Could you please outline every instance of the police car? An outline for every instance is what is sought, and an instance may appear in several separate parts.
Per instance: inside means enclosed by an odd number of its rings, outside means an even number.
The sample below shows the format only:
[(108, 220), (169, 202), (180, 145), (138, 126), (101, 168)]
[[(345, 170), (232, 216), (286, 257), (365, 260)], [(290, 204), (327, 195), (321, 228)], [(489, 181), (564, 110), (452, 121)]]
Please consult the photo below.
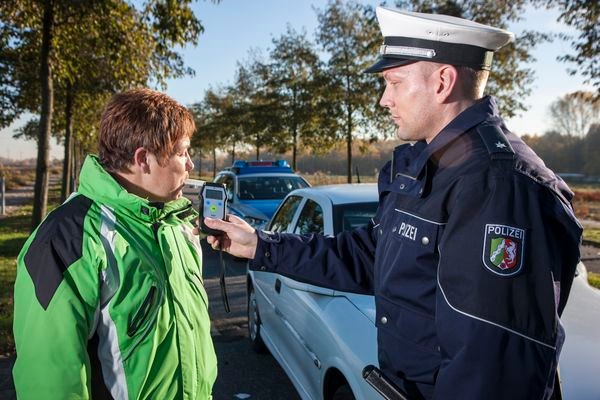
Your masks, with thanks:
[(218, 173), (213, 182), (225, 184), (228, 201), (228, 213), (235, 215), (243, 219), (255, 228), (260, 229), (264, 227), (286, 195), (294, 189), (309, 187), (310, 185), (305, 179), (294, 173), (290, 166), (285, 160), (269, 161), (245, 161), (239, 160), (234, 162), (232, 166)]
[[(370, 296), (338, 291), (308, 284), (274, 273), (249, 270), (247, 278), (249, 335), (254, 349), (258, 351), (269, 350), (285, 371), (302, 399), (381, 399), (362, 378), (362, 369), (369, 364), (378, 365), (374, 298)], [(323, 186), (292, 191), (285, 199), (268, 225), (268, 230), (301, 234), (316, 233), (334, 235), (344, 230), (351, 230), (367, 223), (376, 212), (378, 197), (376, 184)], [(596, 376), (600, 368), (600, 343), (597, 338), (600, 327), (600, 291), (588, 285), (585, 267), (580, 262), (567, 305), (562, 317), (567, 336), (560, 359), (560, 369), (564, 400), (588, 400), (600, 398), (600, 381)]]

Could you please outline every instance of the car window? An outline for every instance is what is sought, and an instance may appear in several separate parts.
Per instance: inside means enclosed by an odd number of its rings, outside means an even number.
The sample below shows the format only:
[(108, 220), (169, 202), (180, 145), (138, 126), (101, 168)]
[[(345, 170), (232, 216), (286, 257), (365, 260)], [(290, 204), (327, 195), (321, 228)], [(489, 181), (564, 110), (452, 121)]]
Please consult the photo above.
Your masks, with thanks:
[(300, 234), (306, 234), (317, 233), (324, 234), (324, 229), (323, 212), (320, 205), (314, 201), (309, 199), (306, 203), (299, 217), (297, 226), (294, 232)]
[(342, 231), (350, 231), (366, 225), (368, 224), (371, 218), (373, 218), (377, 210), (378, 204), (376, 201), (371, 203), (358, 203), (339, 205), (334, 206), (333, 212), (334, 218), (334, 233), (336, 234)]
[(220, 183), (225, 185), (225, 187), (227, 194), (228, 199), (232, 199), (233, 197), (233, 189), (234, 181), (233, 176), (232, 176), (228, 174), (222, 174), (224, 175), (219, 175), (215, 180), (216, 183)]
[(286, 232), (289, 228), (291, 226), (292, 220), (299, 205), (302, 199), (301, 197), (297, 196), (289, 196), (284, 202), (279, 209), (277, 213), (273, 218), (271, 225), (270, 230), (274, 232)]
[(263, 176), (261, 177), (239, 177), (238, 180), (239, 187), (238, 196), (240, 200), (260, 200), (283, 199), (291, 190), (307, 187), (308, 185), (302, 178), (295, 176), (286, 177), (276, 176)]

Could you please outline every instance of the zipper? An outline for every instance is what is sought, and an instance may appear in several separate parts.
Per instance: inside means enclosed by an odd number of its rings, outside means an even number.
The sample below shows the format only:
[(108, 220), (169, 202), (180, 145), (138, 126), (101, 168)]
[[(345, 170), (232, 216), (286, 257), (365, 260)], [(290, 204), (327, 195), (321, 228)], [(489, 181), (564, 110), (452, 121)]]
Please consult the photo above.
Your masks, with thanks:
[(152, 286), (148, 294), (145, 299), (140, 308), (135, 315), (132, 321), (129, 325), (127, 331), (127, 335), (132, 338), (139, 330), (142, 324), (146, 319), (156, 296), (156, 287)]

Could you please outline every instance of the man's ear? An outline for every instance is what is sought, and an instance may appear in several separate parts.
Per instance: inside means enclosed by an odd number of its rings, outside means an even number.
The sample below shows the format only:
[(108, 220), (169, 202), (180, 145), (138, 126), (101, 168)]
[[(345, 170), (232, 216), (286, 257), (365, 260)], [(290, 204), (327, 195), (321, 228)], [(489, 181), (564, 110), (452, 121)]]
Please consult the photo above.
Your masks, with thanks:
[(135, 150), (133, 161), (134, 161), (134, 168), (138, 169), (144, 173), (150, 173), (150, 168), (148, 160), (149, 153), (144, 147), (140, 147)]
[(436, 83), (436, 87), (435, 94), (439, 104), (444, 103), (450, 98), (457, 88), (458, 74), (457, 68), (451, 65), (444, 64), (437, 70), (435, 74)]

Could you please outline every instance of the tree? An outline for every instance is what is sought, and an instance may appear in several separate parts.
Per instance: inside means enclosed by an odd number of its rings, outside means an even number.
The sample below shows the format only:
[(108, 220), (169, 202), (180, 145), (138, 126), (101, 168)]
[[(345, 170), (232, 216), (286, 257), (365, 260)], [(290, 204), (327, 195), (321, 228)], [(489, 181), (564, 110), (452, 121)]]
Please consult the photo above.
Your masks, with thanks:
[(231, 127), (223, 116), (223, 107), (226, 100), (222, 94), (219, 94), (219, 90), (210, 89), (205, 92), (203, 100), (201, 102), (193, 104), (190, 108), (195, 120), (196, 126), (196, 132), (192, 139), (191, 146), (199, 159), (199, 174), (202, 174), (201, 168), (202, 154), (207, 152), (211, 153), (213, 177), (216, 177), (217, 150), (223, 147), (225, 140), (224, 135), (226, 135)]
[(16, 104), (18, 96), (18, 91), (16, 83), (15, 68), (15, 59), (19, 56), (11, 46), (11, 41), (16, 40), (16, 34), (13, 28), (9, 25), (2, 23), (3, 19), (3, 11), (0, 6), (0, 128), (8, 126), (20, 113)]
[(545, 163), (548, 167), (555, 171), (561, 172), (576, 173), (582, 172), (584, 163), (584, 140), (579, 137), (562, 135), (556, 131), (548, 131), (541, 136), (527, 137), (523, 138), (526, 142), (537, 154)]
[[(138, 32), (143, 34), (133, 44), (128, 41), (127, 54), (146, 48), (151, 50), (145, 54), (142, 71), (164, 86), (165, 79), (194, 72), (185, 66), (180, 55), (171, 49), (190, 43), (195, 44), (203, 28), (190, 8), (190, 0), (179, 1), (151, 0), (142, 5), (142, 11), (137, 11), (134, 6), (122, 0), (115, 0), (83, 2), (78, 0), (30, 0), (17, 2), (2, 2), (0, 9), (2, 25), (10, 26), (10, 30), (2, 28), (2, 37), (12, 34), (7, 43), (18, 49), (37, 49), (39, 55), (39, 75), (37, 82), (41, 94), (37, 103), (27, 96), (28, 109), (40, 115), (35, 192), (34, 196), (33, 227), (37, 226), (46, 212), (48, 175), (48, 147), (54, 109), (54, 89), (55, 79), (64, 78), (65, 90), (73, 90), (73, 75), (60, 75), (69, 71), (69, 65), (82, 77), (81, 55), (70, 57), (77, 62), (69, 64), (67, 55), (78, 53), (81, 49), (70, 44), (77, 43), (78, 36), (60, 35), (69, 31), (95, 35), (98, 43), (104, 39), (111, 52), (102, 54), (107, 64), (115, 63), (122, 72), (127, 64), (132, 68), (140, 67), (139, 58), (132, 59), (123, 53), (121, 36), (103, 38), (104, 31), (95, 27), (109, 28), (108, 32), (115, 32), (114, 27), (123, 22), (122, 18), (115, 18), (126, 14), (118, 11), (132, 10), (138, 30), (134, 29), (126, 34)], [(77, 81), (87, 82), (85, 78)], [(59, 66), (66, 66), (63, 71)]]
[(561, 61), (576, 64), (577, 68), (567, 70), (572, 76), (578, 73), (587, 78), (584, 83), (590, 83), (597, 89), (596, 97), (600, 96), (600, 67), (598, 61), (600, 54), (600, 3), (596, 0), (534, 0), (533, 4), (544, 4), (547, 8), (551, 8), (555, 7), (559, 10), (560, 14), (557, 20), (564, 23), (578, 31), (578, 35), (575, 39), (572, 35), (564, 34), (559, 35), (562, 39), (570, 41), (571, 48), (576, 52), (569, 54), (565, 54), (557, 58)]
[(549, 107), (549, 111), (553, 124), (554, 129), (564, 135), (572, 135), (578, 137), (583, 138), (592, 124), (600, 122), (600, 99), (590, 92), (577, 91), (572, 93), (567, 94), (553, 102)]
[(273, 38), (273, 47), (270, 53), (270, 63), (264, 70), (264, 82), (267, 92), (263, 97), (267, 99), (263, 104), (270, 110), (266, 114), (270, 114), (269, 124), (271, 138), (279, 133), (280, 140), (276, 147), (280, 153), (292, 148), (292, 168), (297, 169), (297, 156), (300, 139), (304, 138), (306, 143), (315, 142), (309, 138), (325, 133), (319, 127), (320, 113), (321, 109), (318, 107), (319, 89), (323, 87), (320, 78), (321, 72), (319, 58), (305, 32), (297, 32), (288, 25), (286, 33), (277, 38)]
[(367, 132), (374, 122), (371, 117), (376, 113), (373, 109), (378, 107), (377, 103), (381, 83), (376, 75), (362, 73), (373, 61), (380, 43), (380, 35), (375, 22), (375, 15), (372, 7), (363, 5), (354, 0), (347, 2), (340, 0), (330, 0), (325, 10), (317, 10), (318, 21), (317, 40), (328, 54), (328, 83), (324, 99), (327, 103), (332, 121), (328, 122), (329, 127), (337, 126), (345, 139), (347, 151), (347, 181), (352, 183), (352, 144), (355, 133), (360, 130)]
[[(549, 35), (539, 32), (527, 30), (513, 42), (508, 44), (495, 53), (486, 90), (488, 94), (492, 95), (498, 99), (498, 105), (502, 114), (506, 118), (510, 118), (527, 109), (523, 101), (531, 92), (531, 85), (534, 79), (534, 71), (524, 65), (536, 61), (531, 53), (536, 44), (552, 39)], [(521, 20), (528, 0), (505, 1), (477, 0), (403, 0), (396, 2), (400, 7), (420, 12), (445, 14), (471, 20), (503, 29), (507, 28), (509, 22), (516, 22)]]
[(600, 177), (600, 159), (598, 156), (598, 149), (600, 149), (600, 123), (596, 123), (591, 125), (587, 134), (585, 138), (584, 145), (584, 158), (585, 162), (584, 167), (584, 173), (595, 176)]

